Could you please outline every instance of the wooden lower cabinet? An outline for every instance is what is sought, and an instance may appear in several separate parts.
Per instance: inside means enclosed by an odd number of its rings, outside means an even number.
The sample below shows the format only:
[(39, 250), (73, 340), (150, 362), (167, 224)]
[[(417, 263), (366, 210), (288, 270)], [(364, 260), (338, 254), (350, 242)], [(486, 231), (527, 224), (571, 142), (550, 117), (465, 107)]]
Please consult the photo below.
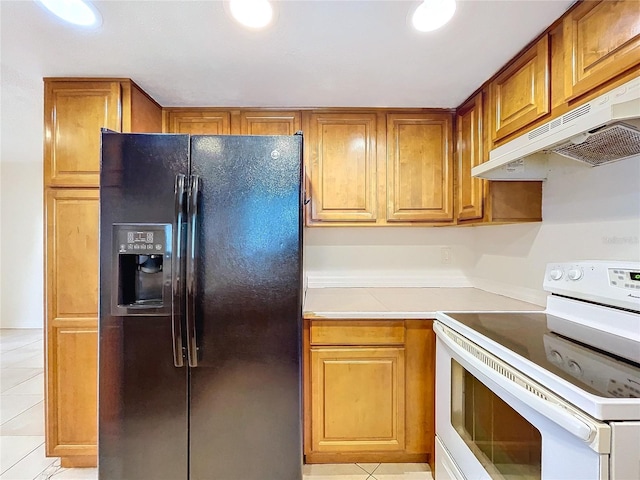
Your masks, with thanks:
[(435, 432), (434, 415), (434, 348), (435, 340), (431, 320), (305, 320), (304, 337), (304, 403), (305, 463), (400, 462), (433, 462), (433, 453)]
[(404, 347), (373, 347), (369, 348), (353, 347), (317, 347), (311, 349), (312, 384), (311, 389), (313, 416), (319, 427), (312, 430), (312, 449), (318, 452), (356, 452), (365, 450), (392, 451), (404, 451), (405, 443), (404, 378), (405, 374), (404, 357)]
[(46, 437), (47, 455), (62, 457), (62, 466), (95, 466), (97, 451), (97, 335), (98, 323), (98, 240), (99, 190), (94, 188), (78, 189), (51, 188), (45, 191), (46, 211), (46, 261), (45, 276), (47, 304), (46, 343)]

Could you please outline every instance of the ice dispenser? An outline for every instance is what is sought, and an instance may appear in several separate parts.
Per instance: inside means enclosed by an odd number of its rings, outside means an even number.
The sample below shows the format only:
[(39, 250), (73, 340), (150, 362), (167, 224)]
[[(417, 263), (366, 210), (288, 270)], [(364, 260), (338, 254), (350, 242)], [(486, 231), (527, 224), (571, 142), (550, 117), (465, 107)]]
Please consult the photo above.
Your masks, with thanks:
[(112, 315), (117, 316), (140, 315), (171, 315), (171, 225), (167, 224), (114, 224), (113, 231), (114, 261), (113, 266), (115, 288), (112, 288)]

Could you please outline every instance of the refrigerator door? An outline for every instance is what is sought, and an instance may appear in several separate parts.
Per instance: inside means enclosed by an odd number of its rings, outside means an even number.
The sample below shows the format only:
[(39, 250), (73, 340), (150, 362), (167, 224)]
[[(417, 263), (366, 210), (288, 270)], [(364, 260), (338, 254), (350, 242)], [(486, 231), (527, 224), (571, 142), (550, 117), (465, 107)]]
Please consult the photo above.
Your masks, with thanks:
[(302, 477), (301, 375), (300, 362), (301, 340), (301, 168), (302, 135), (289, 136), (191, 136), (191, 173), (200, 177), (201, 191), (198, 209), (197, 243), (198, 261), (195, 268), (196, 305), (195, 334), (197, 365), (190, 369), (190, 479), (195, 480), (262, 480), (267, 479), (298, 480)]
[[(171, 319), (180, 322), (179, 288), (173, 282), (181, 269), (180, 258), (176, 253), (175, 234), (185, 228), (175, 223), (176, 209), (176, 176), (188, 174), (189, 137), (185, 135), (122, 134), (102, 132), (102, 147), (100, 233), (99, 407), (99, 479), (104, 480), (143, 479), (186, 479), (188, 475), (188, 368), (175, 366), (183, 361), (180, 340), (180, 330)], [(168, 277), (167, 268), (173, 275)]]

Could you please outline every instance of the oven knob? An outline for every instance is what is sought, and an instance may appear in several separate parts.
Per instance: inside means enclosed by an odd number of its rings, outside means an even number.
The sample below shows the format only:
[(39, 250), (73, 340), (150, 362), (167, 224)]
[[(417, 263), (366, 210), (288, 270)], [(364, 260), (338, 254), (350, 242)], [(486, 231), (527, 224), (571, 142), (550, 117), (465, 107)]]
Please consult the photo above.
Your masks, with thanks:
[(577, 268), (573, 268), (575, 269), (570, 269), (568, 272), (568, 278), (571, 280), (576, 281), (582, 278), (583, 274), (582, 270)]
[(560, 269), (552, 269), (549, 274), (550, 279), (553, 280), (560, 280), (563, 276), (563, 271)]
[(570, 360), (568, 363), (568, 367), (571, 373), (576, 376), (581, 376), (582, 374), (582, 370), (580, 366), (576, 361)]
[(561, 354), (556, 350), (551, 350), (550, 353), (551, 361), (556, 362), (554, 363), (562, 364), (563, 362), (563, 358)]

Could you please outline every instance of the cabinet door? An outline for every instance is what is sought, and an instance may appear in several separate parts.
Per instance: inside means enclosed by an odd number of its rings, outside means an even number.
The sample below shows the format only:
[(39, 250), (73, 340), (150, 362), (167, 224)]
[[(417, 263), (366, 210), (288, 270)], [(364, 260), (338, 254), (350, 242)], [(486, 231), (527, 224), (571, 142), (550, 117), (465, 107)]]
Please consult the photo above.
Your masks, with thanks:
[(387, 221), (427, 222), (448, 221), (453, 220), (453, 173), (451, 116), (447, 114), (387, 114)]
[(311, 197), (307, 218), (307, 222), (375, 222), (377, 218), (377, 194), (376, 115), (372, 113), (314, 113), (308, 117), (308, 135), (305, 142), (308, 188), (307, 194)]
[(301, 117), (300, 112), (292, 111), (242, 111), (240, 114), (240, 134), (245, 135), (292, 135), (301, 129)]
[(88, 466), (96, 463), (97, 443), (97, 347), (98, 287), (98, 239), (99, 191), (95, 189), (48, 189), (46, 193), (46, 262), (45, 273), (47, 306), (46, 311), (46, 340), (47, 348), (46, 379), (46, 408), (47, 414), (46, 437), (47, 455), (62, 456), (66, 465)]
[(637, 0), (617, 0), (613, 1), (589, 1), (581, 3), (563, 19), (565, 54), (565, 90), (566, 100), (572, 99), (598, 86), (608, 80), (640, 63), (640, 5)]
[(457, 151), (456, 155), (457, 163), (457, 220), (468, 220), (483, 219), (483, 190), (485, 181), (481, 179), (472, 177), (471, 169), (484, 161), (483, 155), (484, 151), (482, 124), (483, 112), (482, 105), (483, 96), (481, 92), (458, 109), (456, 119)]
[(526, 126), (550, 112), (550, 94), (549, 47), (548, 36), (546, 35), (520, 57), (490, 83), (490, 98), (492, 122), (492, 139), (496, 141)]
[(229, 111), (203, 110), (196, 109), (192, 110), (179, 110), (175, 111), (169, 110), (165, 115), (165, 131), (168, 133), (175, 133), (197, 135), (227, 135), (231, 133), (231, 115)]
[(121, 102), (120, 82), (96, 81), (82, 81), (74, 82), (45, 80), (45, 135), (44, 158), (44, 183), (49, 186), (99, 186), (100, 152), (100, 129), (104, 127), (117, 131), (121, 130), (122, 121), (120, 108)]
[(338, 347), (334, 348), (311, 348), (312, 449), (316, 452), (400, 451), (405, 449), (405, 408), (404, 399), (405, 383), (404, 348), (388, 347), (367, 348)]

